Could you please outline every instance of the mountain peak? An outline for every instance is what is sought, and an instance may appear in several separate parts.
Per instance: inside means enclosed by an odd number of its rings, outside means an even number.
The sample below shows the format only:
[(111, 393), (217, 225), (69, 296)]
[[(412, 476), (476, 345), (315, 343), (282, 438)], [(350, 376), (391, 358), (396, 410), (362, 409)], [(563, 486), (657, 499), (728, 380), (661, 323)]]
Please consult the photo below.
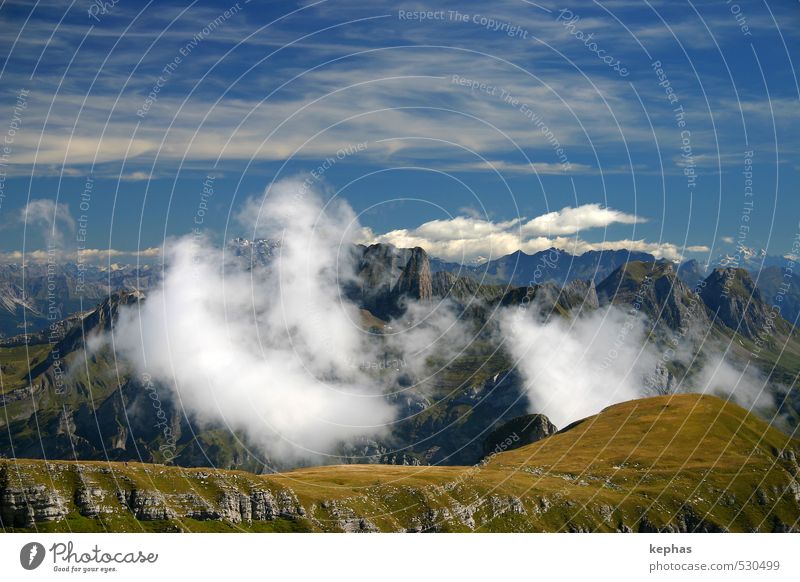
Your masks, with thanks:
[(400, 295), (405, 295), (415, 299), (426, 301), (431, 300), (433, 296), (432, 283), (432, 276), (429, 258), (426, 251), (420, 247), (416, 247), (411, 250), (411, 255), (399, 279), (395, 288), (395, 292)]
[(705, 284), (700, 294), (706, 304), (726, 326), (751, 339), (755, 338), (767, 328), (770, 317), (769, 311), (750, 274), (744, 269), (740, 267), (720, 267), (714, 269), (706, 279)]

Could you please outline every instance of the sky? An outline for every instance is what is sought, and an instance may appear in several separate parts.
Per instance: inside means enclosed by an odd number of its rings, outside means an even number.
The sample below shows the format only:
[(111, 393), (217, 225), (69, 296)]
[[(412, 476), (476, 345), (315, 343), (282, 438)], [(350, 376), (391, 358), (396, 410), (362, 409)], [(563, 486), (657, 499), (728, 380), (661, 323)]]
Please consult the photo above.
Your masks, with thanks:
[(50, 244), (67, 252), (79, 249), (101, 263), (157, 259), (164, 241), (198, 232), (218, 242), (244, 233), (237, 219), (246, 201), (265, 192), (274, 181), (298, 176), (330, 199), (343, 198), (357, 214), (362, 241), (425, 247), (432, 255), (455, 261), (478, 262), (518, 250), (533, 252), (556, 246), (577, 252), (606, 248), (644, 250), (669, 259), (696, 258), (702, 262), (744, 246), (787, 256), (800, 232), (799, 172), (800, 91), (795, 64), (800, 62), (800, 4), (795, 0), (757, 2), (618, 0), (561, 4), (549, 1), (449, 2), (320, 1), (314, 2), (135, 2), (128, 0), (53, 2), (0, 2), (0, 258), (7, 262), (42, 257)]

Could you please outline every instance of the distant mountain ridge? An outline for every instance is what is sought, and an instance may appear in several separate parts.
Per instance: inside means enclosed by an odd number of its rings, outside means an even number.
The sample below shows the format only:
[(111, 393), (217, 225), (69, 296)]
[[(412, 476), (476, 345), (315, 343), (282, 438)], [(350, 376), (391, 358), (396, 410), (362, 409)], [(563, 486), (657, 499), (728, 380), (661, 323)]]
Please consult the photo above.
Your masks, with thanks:
[(0, 264), (0, 338), (25, 333), (34, 333), (46, 329), (50, 323), (63, 319), (82, 310), (91, 309), (114, 292), (146, 290), (157, 280), (159, 270), (148, 265), (137, 266), (127, 265), (105, 268), (92, 265), (81, 265), (69, 263), (47, 265), (39, 263), (32, 263), (24, 266), (17, 264)]
[(566, 251), (554, 248), (550, 248), (530, 255), (520, 251), (492, 260), (480, 265), (464, 265), (432, 259), (432, 268), (434, 272), (443, 271), (458, 273), (491, 283), (524, 286), (530, 284), (554, 283), (558, 285), (563, 285), (577, 279), (591, 280), (597, 282), (603, 280), (617, 268), (630, 261), (654, 262), (658, 260), (651, 254), (637, 251), (619, 250), (589, 251), (580, 255), (573, 255)]
[[(59, 319), (75, 314), (82, 308), (88, 310), (114, 292), (146, 291), (158, 281), (162, 268), (151, 265), (115, 265), (110, 268), (70, 263), (56, 265), (49, 276), (45, 264), (32, 263), (24, 268), (18, 264), (0, 265), (0, 338), (42, 331), (48, 326), (47, 310), (56, 309)], [(643, 252), (623, 250), (589, 251), (577, 256), (555, 247), (529, 255), (520, 251), (477, 265), (463, 265), (429, 257), (430, 285), (426, 274), (419, 290), (406, 287), (415, 283), (406, 279), (388, 301), (395, 303), (400, 294), (432, 296), (435, 289), (440, 297), (451, 292), (463, 294), (470, 288), (496, 286), (494, 293), (499, 289), (551, 283), (560, 287), (577, 280), (591, 280), (597, 285), (621, 266), (631, 261), (670, 263)], [(780, 305), (782, 316), (793, 322), (800, 313), (800, 282), (796, 276), (784, 277), (790, 258), (769, 256), (764, 250), (743, 249), (737, 256), (721, 255), (708, 268), (692, 258), (678, 265), (677, 275), (694, 290), (717, 267), (742, 267), (750, 272), (767, 303)], [(401, 268), (407, 265), (412, 249), (400, 249), (385, 245), (358, 246), (356, 251), (359, 275), (379, 290), (382, 285), (375, 285), (376, 277), (388, 277), (394, 285), (400, 283)], [(280, 240), (234, 237), (224, 245), (226, 256), (244, 268), (257, 268), (269, 264), (280, 252)], [(387, 271), (370, 273), (369, 268), (384, 268), (364, 264), (388, 259), (390, 254), (395, 256)], [(54, 297), (48, 300), (47, 291), (50, 281), (54, 286)], [(376, 301), (386, 300), (384, 291), (377, 291)], [(780, 291), (781, 284), (788, 284), (788, 291)], [(448, 273), (457, 277), (453, 279), (438, 273)], [(378, 312), (393, 307), (375, 307)]]
[[(692, 286), (681, 278), (688, 272), (701, 276), (697, 266), (655, 260), (650, 254), (636, 255), (648, 260), (625, 260), (627, 252), (595, 253), (581, 259), (553, 249), (542, 254), (510, 256), (515, 266), (524, 263), (531, 278), (520, 285), (482, 280), (469, 269), (445, 270), (421, 248), (400, 249), (384, 244), (348, 248), (356, 270), (342, 291), (361, 311), (362, 326), (379, 338), (391, 326), (402, 326), (408, 302), (435, 305), (446, 299), (460, 320), (482, 331), (474, 345), (447, 364), (445, 373), (423, 392), (406, 389), (417, 381), (405, 369), (395, 378), (403, 394), (394, 402), (408, 421), (396, 425), (389, 440), (352, 443), (340, 451), (340, 462), (419, 464), (473, 464), (480, 460), (490, 433), (530, 413), (524, 382), (508, 353), (494, 345), (492, 317), (499, 309), (532, 303), (531, 318), (571, 318), (610, 305), (646, 316), (652, 325), (650, 332), (655, 341), (677, 336), (688, 342), (683, 330), (693, 329), (729, 346), (731, 352), (747, 358), (758, 352), (757, 364), (783, 384), (791, 385), (800, 351), (792, 326), (774, 315), (751, 275), (745, 269), (718, 269)], [(4, 385), (0, 400), (0, 446), (14, 446), (18, 455), (30, 457), (74, 455), (85, 459), (158, 460), (163, 437), (143, 415), (141, 422), (128, 412), (137, 409), (148, 411), (146, 392), (137, 377), (126, 371), (110, 350), (95, 352), (84, 362), (83, 347), (91, 335), (110, 330), (121, 307), (146, 300), (147, 291), (133, 289), (101, 296), (95, 308), (72, 315), (59, 324), (62, 334), (54, 340), (45, 332), (5, 340), (0, 355)], [(264, 471), (264, 461), (256, 459), (233, 435), (218, 427), (198, 429), (169, 398), (165, 387), (163, 409), (168, 414), (178, 447), (174, 463), (187, 466), (211, 463), (221, 467)], [(233, 239), (227, 251), (244, 269), (261, 268), (280, 254), (279, 242)], [(671, 365), (646, 385), (658, 393), (669, 393), (687, 371)], [(800, 399), (795, 390), (782, 396), (783, 413), (800, 420)], [(569, 279), (574, 271), (559, 268), (577, 263), (589, 277), (572, 279), (563, 285), (544, 275)], [(103, 277), (117, 277), (123, 287), (139, 279), (137, 273), (120, 269)], [(60, 381), (60, 366), (78, 361), (75, 373)], [(622, 262), (596, 283), (592, 277)], [(153, 270), (148, 271), (149, 285), (158, 280)], [(97, 287), (98, 294), (108, 292), (107, 284)], [(495, 273), (507, 273), (500, 264)]]

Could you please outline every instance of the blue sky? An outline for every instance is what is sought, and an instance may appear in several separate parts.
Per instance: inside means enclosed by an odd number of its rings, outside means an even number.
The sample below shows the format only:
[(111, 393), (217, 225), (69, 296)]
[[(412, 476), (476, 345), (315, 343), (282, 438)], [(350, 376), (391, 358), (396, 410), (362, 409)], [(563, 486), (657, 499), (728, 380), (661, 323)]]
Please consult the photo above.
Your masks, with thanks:
[[(365, 240), (424, 245), (433, 255), (474, 261), (520, 248), (530, 252), (555, 244), (580, 252), (593, 248), (639, 248), (667, 257), (706, 258), (733, 250), (737, 242), (778, 255), (789, 253), (800, 226), (798, 139), (800, 93), (794, 64), (799, 62), (800, 6), (796, 0), (757, 2), (669, 2), (617, 0), (563, 4), (517, 0), (486, 2), (135, 2), (3, 2), (0, 8), (1, 139), (6, 145), (0, 201), (0, 246), (7, 260), (45, 248), (55, 225), (57, 244), (97, 249), (99, 259), (126, 262), (170, 236), (191, 233), (204, 198), (209, 203), (200, 228), (217, 241), (245, 232), (233, 220), (248, 197), (262, 193), (272, 180), (317, 172), (315, 183), (326, 197), (341, 196), (359, 213)], [(212, 175), (213, 196), (202, 195)]]

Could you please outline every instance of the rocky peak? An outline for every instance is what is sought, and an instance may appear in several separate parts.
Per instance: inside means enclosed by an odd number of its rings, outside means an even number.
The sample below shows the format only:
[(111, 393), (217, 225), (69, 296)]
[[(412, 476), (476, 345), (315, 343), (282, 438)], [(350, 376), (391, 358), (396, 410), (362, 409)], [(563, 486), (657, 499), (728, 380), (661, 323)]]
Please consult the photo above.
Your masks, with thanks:
[(506, 422), (491, 432), (484, 442), (484, 453), (488, 456), (515, 449), (541, 440), (556, 433), (557, 429), (544, 414), (529, 414), (514, 418)]
[(611, 275), (597, 286), (597, 295), (601, 304), (629, 305), (645, 314), (658, 324), (663, 324), (674, 331), (694, 324), (708, 325), (708, 317), (702, 301), (677, 275), (673, 264), (665, 262), (650, 262), (632, 261), (615, 270)]
[(770, 319), (769, 310), (749, 273), (744, 268), (715, 268), (705, 281), (705, 285), (701, 291), (700, 296), (709, 309), (716, 314), (717, 320), (729, 328), (751, 339), (756, 337), (766, 330), (772, 329), (768, 324)]
[(410, 257), (394, 289), (394, 293), (400, 296), (406, 296), (416, 300), (427, 301), (431, 300), (433, 296), (433, 283), (429, 257), (424, 249), (416, 247), (411, 250)]
[(135, 304), (144, 299), (145, 295), (140, 291), (125, 291), (114, 293), (109, 296), (97, 307), (84, 317), (82, 325), (75, 325), (67, 332), (60, 344), (60, 349), (63, 355), (76, 349), (83, 346), (84, 340), (93, 332), (97, 333), (110, 331), (121, 309), (127, 306)]

